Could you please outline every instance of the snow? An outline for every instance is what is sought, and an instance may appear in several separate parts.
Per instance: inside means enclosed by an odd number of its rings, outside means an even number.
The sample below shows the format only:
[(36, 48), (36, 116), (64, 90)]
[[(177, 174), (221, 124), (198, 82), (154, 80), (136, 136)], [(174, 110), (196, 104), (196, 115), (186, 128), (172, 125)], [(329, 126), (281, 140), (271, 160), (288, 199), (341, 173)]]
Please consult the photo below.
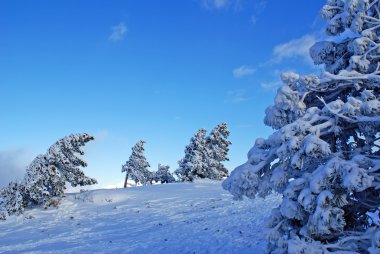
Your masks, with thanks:
[(124, 189), (100, 189), (68, 194), (61, 202), (57, 208), (50, 208), (46, 210), (41, 208), (29, 209), (22, 215), (9, 217), (6, 221), (0, 222), (0, 253), (264, 253), (266, 243), (264, 237), (264, 222), (271, 213), (272, 208), (277, 207), (281, 201), (280, 195), (271, 195), (265, 199), (234, 201), (229, 193), (223, 190), (219, 181), (199, 180), (194, 183), (178, 183), (136, 187)]
[[(113, 184), (106, 185), (102, 185), (98, 184), (93, 185), (79, 186), (73, 187), (68, 184), (66, 184), (66, 188), (65, 193), (77, 193), (77, 192), (93, 190), (100, 189), (114, 189), (123, 188), (124, 184), (124, 180)], [(141, 186), (141, 184), (137, 184), (132, 180), (128, 180), (128, 182), (127, 186), (130, 187), (134, 187), (137, 185)]]

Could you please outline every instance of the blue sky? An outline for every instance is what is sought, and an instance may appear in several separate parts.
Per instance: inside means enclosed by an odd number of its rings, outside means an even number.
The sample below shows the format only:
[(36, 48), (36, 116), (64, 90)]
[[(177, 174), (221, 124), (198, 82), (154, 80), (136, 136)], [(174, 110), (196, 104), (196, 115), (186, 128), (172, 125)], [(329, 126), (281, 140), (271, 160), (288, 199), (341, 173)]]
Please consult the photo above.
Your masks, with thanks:
[(87, 174), (98, 179), (102, 186), (122, 181), (121, 166), (128, 159), (132, 146), (140, 139), (146, 140), (146, 156), (151, 164), (151, 169), (156, 171), (158, 163), (169, 164), (174, 171), (190, 138), (196, 130), (203, 127), (210, 130), (220, 122), (228, 122), (231, 133), (230, 161), (225, 164), (230, 170), (245, 161), (247, 152), (257, 137), (265, 137), (271, 133), (271, 129), (263, 125), (264, 109), (272, 103), (279, 81), (279, 76), (282, 71), (294, 70), (302, 74), (315, 71), (308, 57), (308, 47), (321, 37), (323, 22), (319, 20), (319, 11), (325, 1), (225, 0), (199, 0), (79, 1), (75, 0), (57, 1), (31, 1), (7, 0), (0, 2), (0, 127), (0, 177), (3, 182), (21, 177), (27, 164), (38, 154), (43, 153), (58, 139), (71, 133), (86, 132), (96, 136), (96, 140), (86, 147)]

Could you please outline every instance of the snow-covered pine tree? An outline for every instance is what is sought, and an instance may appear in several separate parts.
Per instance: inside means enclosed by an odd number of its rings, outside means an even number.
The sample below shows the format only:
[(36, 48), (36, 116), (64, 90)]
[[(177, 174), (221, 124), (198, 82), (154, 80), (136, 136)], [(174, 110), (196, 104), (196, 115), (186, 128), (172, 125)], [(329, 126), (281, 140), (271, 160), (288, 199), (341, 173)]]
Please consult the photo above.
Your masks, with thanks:
[[(77, 154), (84, 155), (84, 153), (81, 149), (86, 143), (94, 139), (94, 137), (86, 133), (82, 133), (78, 134), (72, 134), (63, 138), (50, 147), (47, 154), (47, 158), (50, 165), (54, 166), (53, 170), (56, 170), (64, 181), (70, 183), (72, 187), (96, 184), (98, 180), (91, 178), (87, 177), (82, 170), (81, 167), (87, 167), (87, 163), (77, 156)], [(59, 189), (56, 189), (56, 193), (63, 193), (64, 187), (59, 186)]]
[(153, 180), (153, 174), (148, 169), (150, 166), (144, 154), (144, 147), (145, 141), (139, 140), (132, 149), (132, 153), (129, 158), (129, 159), (122, 167), (121, 172), (126, 172), (126, 175), (124, 184), (124, 188), (126, 188), (128, 179), (131, 179), (138, 183), (145, 185)]
[(22, 213), (23, 213), (25, 207), (24, 200), (25, 191), (25, 187), (22, 183), (18, 182), (11, 182), (4, 188), (0, 189), (0, 220), (4, 220), (10, 215), (18, 215)]
[(208, 173), (208, 178), (218, 180), (220, 180), (228, 176), (228, 169), (224, 166), (222, 162), (229, 160), (228, 156), (229, 146), (231, 143), (228, 139), (230, 133), (226, 123), (221, 123), (214, 128), (206, 139), (206, 145), (209, 151), (209, 156), (207, 169)]
[(206, 145), (206, 129), (201, 128), (193, 135), (195, 136), (191, 138), (190, 143), (185, 149), (185, 157), (178, 162), (179, 168), (174, 172), (178, 178), (182, 181), (192, 181), (196, 178), (208, 178), (207, 165), (207, 160), (209, 156), (209, 152)]
[(62, 177), (56, 170), (55, 166), (49, 163), (48, 155), (38, 155), (27, 168), (26, 173), (24, 178), (25, 190), (26, 191), (24, 203), (28, 205), (42, 205), (45, 207), (50, 206), (53, 201), (53, 197), (62, 197), (64, 190), (66, 181)]
[(248, 161), (235, 169), (223, 183), (223, 187), (231, 192), (238, 200), (245, 196), (252, 198), (256, 196), (265, 197), (274, 190), (284, 195), (280, 206), (272, 211), (268, 225), (268, 253), (380, 253), (379, 209), (380, 205), (380, 152), (379, 147), (380, 133), (380, 103), (379, 99), (380, 83), (379, 61), (380, 57), (380, 0), (328, 0), (321, 13), (321, 17), (328, 20), (326, 31), (331, 36), (339, 35), (349, 29), (344, 40), (318, 42), (309, 50), (315, 64), (324, 64), (325, 72), (319, 77), (313, 74), (301, 77), (294, 73), (283, 73), (282, 78), (285, 85), (278, 90), (274, 106), (267, 108), (264, 122), (276, 130), (268, 139), (256, 139), (254, 147), (248, 152)]
[(47, 154), (37, 156), (27, 168), (26, 174), (24, 178), (24, 182), (26, 187), (26, 197), (28, 198), (27, 202), (33, 205), (44, 205), (45, 207), (51, 205), (53, 197), (58, 198), (62, 197), (66, 188), (66, 181), (74, 187), (78, 185), (82, 186), (98, 183), (95, 179), (87, 177), (80, 167), (87, 167), (87, 163), (77, 156), (77, 154), (82, 155), (85, 153), (80, 148), (95, 138), (86, 133), (81, 133), (77, 134), (72, 134), (59, 140), (49, 148)]
[[(63, 195), (66, 187), (66, 182), (70, 183), (72, 186), (93, 184), (97, 183), (97, 181), (84, 175), (80, 167), (86, 167), (87, 165), (83, 160), (76, 156), (76, 154), (84, 155), (84, 152), (80, 149), (86, 143), (95, 138), (85, 133), (73, 134), (63, 138), (51, 146), (46, 154), (37, 156), (27, 168), (23, 182), (19, 183), (11, 182), (8, 186), (0, 191), (2, 195), (0, 202), (0, 217), (4, 218), (9, 215), (22, 213), (23, 209), (28, 206), (41, 205), (46, 207), (51, 205), (52, 203), (56, 204)], [(8, 207), (15, 207), (11, 209)]]
[(158, 164), (158, 169), (154, 174), (154, 180), (157, 182), (166, 183), (170, 183), (175, 182), (175, 178), (173, 176), (169, 171), (170, 166), (166, 166), (164, 165)]

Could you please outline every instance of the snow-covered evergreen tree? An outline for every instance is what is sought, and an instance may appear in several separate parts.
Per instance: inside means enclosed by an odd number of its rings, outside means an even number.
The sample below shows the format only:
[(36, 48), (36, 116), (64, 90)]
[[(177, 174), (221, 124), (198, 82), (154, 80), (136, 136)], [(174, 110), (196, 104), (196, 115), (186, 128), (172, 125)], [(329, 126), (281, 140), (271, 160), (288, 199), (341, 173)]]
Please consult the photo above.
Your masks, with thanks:
[(23, 213), (25, 207), (24, 200), (25, 191), (25, 187), (22, 183), (16, 182), (10, 182), (6, 188), (0, 189), (0, 220), (4, 220), (10, 215), (17, 215)]
[(124, 188), (126, 188), (128, 179), (131, 179), (137, 183), (142, 183), (140, 184), (145, 185), (153, 180), (153, 173), (148, 170), (150, 166), (144, 154), (144, 147), (145, 141), (141, 140), (132, 148), (132, 153), (129, 158), (129, 159), (122, 167), (121, 172), (126, 172), (126, 175), (124, 184)]
[[(81, 168), (83, 167), (87, 167), (87, 163), (77, 156), (77, 154), (84, 155), (84, 153), (80, 148), (87, 143), (95, 138), (86, 133), (81, 133), (79, 134), (73, 134), (63, 138), (50, 147), (47, 154), (49, 165), (53, 166), (52, 170), (54, 170), (59, 173), (61, 180), (70, 183), (72, 187), (81, 186), (95, 184), (97, 183), (96, 179), (90, 178), (85, 175)], [(56, 193), (63, 193), (64, 187), (62, 186), (57, 186)]]
[(76, 154), (83, 155), (84, 153), (80, 148), (95, 138), (85, 133), (80, 133), (78, 134), (72, 134), (59, 140), (49, 148), (47, 154), (37, 156), (27, 168), (24, 180), (28, 202), (34, 205), (40, 205), (49, 206), (53, 200), (51, 199), (54, 197), (58, 198), (62, 197), (66, 188), (66, 183), (70, 183), (74, 187), (78, 185), (83, 186), (98, 183), (95, 179), (87, 177), (82, 170), (81, 167), (85, 167), (88, 165)]
[(380, 133), (380, 103), (379, 99), (380, 83), (380, 38), (380, 0), (328, 0), (321, 13), (321, 17), (328, 20), (327, 35), (336, 36), (350, 29), (347, 39), (339, 41), (324, 41), (316, 43), (309, 51), (315, 64), (324, 64), (325, 72), (321, 76), (309, 75), (301, 77), (294, 73), (283, 73), (282, 78), (285, 85), (278, 90), (274, 105), (267, 109), (264, 122), (276, 130), (268, 139), (256, 139), (254, 147), (248, 152), (248, 161), (235, 169), (223, 183), (223, 187), (228, 190), (239, 200), (244, 196), (251, 198), (258, 196), (265, 197), (274, 190), (284, 195), (280, 206), (273, 210), (268, 226), (268, 253), (380, 253), (380, 232), (378, 223), (380, 202), (380, 152), (379, 147)]
[(196, 178), (207, 178), (208, 176), (207, 167), (208, 169), (208, 164), (207, 160), (209, 156), (209, 152), (206, 145), (206, 129), (201, 128), (193, 135), (195, 136), (191, 138), (190, 143), (185, 149), (185, 157), (178, 162), (179, 168), (174, 172), (178, 178), (182, 181), (192, 181)]
[(173, 176), (169, 171), (170, 166), (167, 166), (159, 164), (158, 166), (158, 170), (154, 173), (154, 180), (157, 182), (166, 183), (170, 183), (175, 182), (175, 178)]
[(228, 139), (230, 133), (226, 123), (221, 123), (214, 128), (206, 139), (206, 145), (209, 151), (209, 156), (207, 168), (208, 174), (208, 178), (218, 180), (220, 180), (228, 176), (228, 169), (224, 166), (222, 162), (229, 160), (228, 156), (229, 146), (231, 143)]
[[(81, 149), (87, 142), (95, 138), (85, 133), (80, 134), (73, 134), (61, 139), (51, 146), (46, 154), (37, 156), (27, 168), (23, 183), (10, 183), (9, 186), (1, 190), (2, 197), (0, 201), (0, 217), (4, 218), (9, 215), (21, 213), (25, 207), (37, 205), (49, 206), (53, 203), (56, 204), (63, 195), (66, 188), (66, 183), (70, 183), (72, 186), (94, 184), (98, 182), (94, 179), (90, 178), (85, 175), (81, 168), (88, 165), (75, 154), (83, 155), (84, 153)], [(15, 209), (9, 209), (10, 203)]]
[(25, 196), (26, 199), (25, 202), (30, 205), (42, 205), (46, 207), (52, 203), (54, 197), (61, 197), (63, 194), (65, 186), (65, 181), (57, 171), (54, 165), (50, 164), (48, 159), (48, 155), (38, 155), (27, 168), (26, 173), (24, 179), (26, 195)]

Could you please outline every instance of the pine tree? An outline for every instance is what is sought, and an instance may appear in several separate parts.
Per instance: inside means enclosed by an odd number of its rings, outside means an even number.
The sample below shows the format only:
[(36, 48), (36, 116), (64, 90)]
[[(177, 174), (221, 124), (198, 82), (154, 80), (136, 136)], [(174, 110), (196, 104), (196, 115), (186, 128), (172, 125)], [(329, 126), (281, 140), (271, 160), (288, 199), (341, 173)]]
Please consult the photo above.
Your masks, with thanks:
[(175, 180), (173, 176), (169, 171), (170, 166), (165, 166), (160, 164), (158, 165), (158, 169), (155, 173), (154, 176), (154, 180), (157, 182), (166, 183), (170, 183), (175, 182)]
[(237, 200), (245, 196), (252, 198), (257, 196), (266, 197), (274, 190), (284, 195), (280, 206), (272, 211), (268, 225), (268, 253), (380, 253), (380, 232), (378, 223), (380, 202), (380, 152), (379, 148), (380, 112), (379, 92), (380, 88), (380, 38), (380, 0), (328, 0), (321, 13), (321, 17), (328, 20), (326, 31), (328, 35), (336, 36), (351, 28), (347, 38), (342, 40), (317, 42), (309, 51), (315, 64), (324, 64), (325, 72), (320, 76), (312, 74), (300, 77), (297, 73), (283, 73), (282, 78), (285, 85), (278, 90), (274, 105), (266, 110), (265, 123), (277, 130), (266, 139), (259, 138), (248, 154), (248, 161), (235, 169), (223, 183), (223, 187), (231, 192)]
[(221, 123), (214, 128), (206, 139), (206, 145), (209, 151), (209, 156), (207, 168), (208, 174), (208, 178), (218, 180), (220, 180), (228, 176), (228, 170), (222, 163), (223, 161), (227, 161), (229, 160), (228, 156), (229, 146), (231, 143), (228, 139), (230, 133), (226, 123)]
[(191, 138), (190, 143), (185, 149), (185, 157), (178, 162), (179, 168), (175, 172), (176, 176), (182, 181), (192, 181), (196, 178), (208, 178), (207, 165), (207, 160), (209, 156), (209, 152), (206, 146), (206, 129), (201, 128), (193, 135), (195, 136)]
[[(23, 182), (19, 183), (10, 183), (9, 186), (1, 190), (2, 197), (0, 201), (0, 217), (5, 219), (9, 215), (22, 213), (25, 207), (38, 205), (42, 205), (46, 207), (52, 204), (57, 204), (60, 199), (63, 195), (66, 188), (66, 182), (70, 183), (72, 186), (93, 184), (97, 183), (97, 181), (84, 175), (84, 173), (80, 167), (86, 167), (87, 165), (83, 160), (76, 156), (76, 154), (84, 155), (84, 152), (80, 149), (86, 143), (95, 138), (85, 133), (67, 136), (61, 139), (51, 146), (46, 154), (37, 156), (27, 168)], [(10, 209), (9, 207), (15, 207)]]
[(54, 170), (59, 174), (62, 181), (62, 186), (54, 186), (58, 188), (55, 193), (63, 193), (64, 188), (65, 189), (63, 181), (70, 183), (72, 187), (81, 186), (95, 184), (97, 183), (96, 179), (90, 178), (85, 175), (81, 168), (82, 167), (87, 167), (87, 163), (75, 154), (84, 155), (84, 153), (80, 148), (87, 143), (95, 138), (86, 133), (82, 133), (80, 134), (73, 134), (63, 138), (50, 147), (47, 154), (47, 158), (49, 165), (53, 166), (52, 170)]
[(145, 185), (153, 180), (153, 174), (148, 169), (150, 165), (145, 157), (144, 152), (144, 147), (145, 141), (141, 140), (132, 148), (132, 153), (129, 158), (129, 159), (122, 167), (121, 172), (126, 172), (126, 175), (124, 184), (124, 188), (128, 187), (127, 186), (127, 182), (129, 178), (133, 180), (137, 183), (141, 183), (141, 184)]
[(26, 191), (27, 202), (33, 205), (43, 205), (46, 207), (51, 205), (53, 201), (57, 202), (52, 198), (56, 198), (60, 199), (64, 194), (67, 182), (74, 187), (78, 185), (82, 186), (98, 183), (95, 179), (87, 177), (82, 170), (81, 167), (86, 167), (88, 164), (76, 155), (84, 155), (84, 152), (80, 148), (95, 138), (85, 133), (81, 133), (79, 134), (72, 134), (59, 140), (49, 148), (47, 154), (37, 156), (27, 168), (24, 180)]
[(0, 189), (0, 220), (5, 220), (8, 216), (13, 215), (18, 215), (22, 213), (23, 213), (25, 207), (24, 200), (25, 187), (22, 183), (16, 182), (10, 182), (6, 188)]
[(62, 197), (65, 187), (65, 181), (56, 169), (54, 165), (50, 164), (47, 155), (38, 155), (27, 168), (26, 173), (24, 179), (26, 195), (24, 196), (28, 199), (24, 201), (30, 205), (42, 205), (46, 207), (50, 206), (52, 202), (54, 197)]

